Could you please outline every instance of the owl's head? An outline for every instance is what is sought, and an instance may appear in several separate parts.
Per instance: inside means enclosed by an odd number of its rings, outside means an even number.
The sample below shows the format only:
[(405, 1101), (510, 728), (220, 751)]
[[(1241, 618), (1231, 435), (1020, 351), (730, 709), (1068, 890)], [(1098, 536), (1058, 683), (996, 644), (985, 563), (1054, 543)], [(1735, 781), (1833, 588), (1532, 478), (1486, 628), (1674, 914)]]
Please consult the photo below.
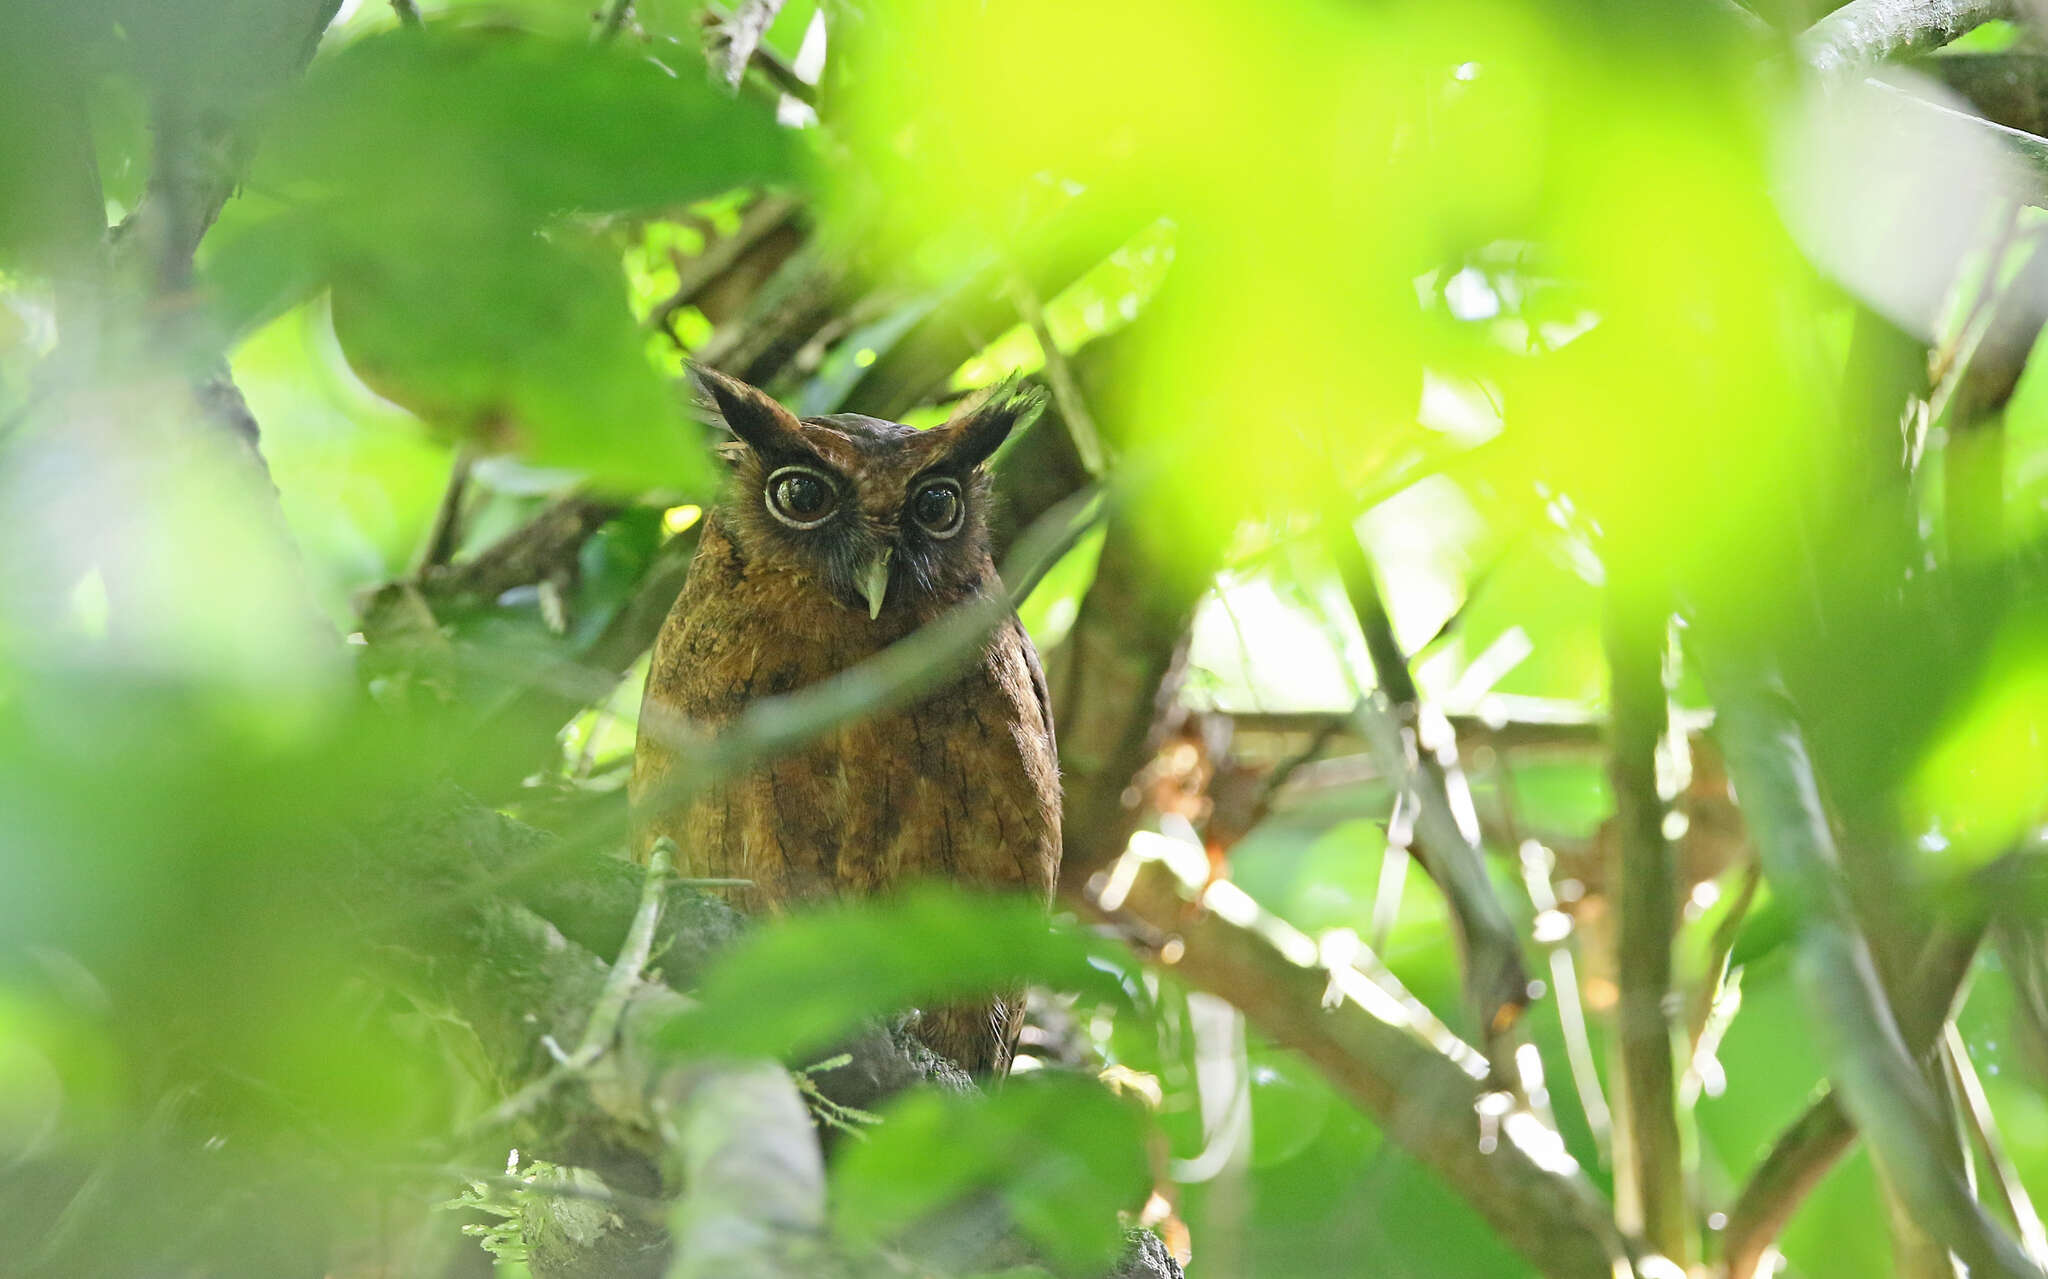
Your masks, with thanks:
[(924, 613), (920, 605), (951, 603), (971, 593), (989, 574), (986, 522), (990, 486), (983, 465), (1014, 428), (1036, 414), (1043, 394), (1009, 382), (978, 398), (944, 424), (924, 430), (851, 413), (799, 419), (762, 390), (700, 366), (695, 377), (738, 441), (727, 450), (735, 466), (720, 522), (755, 566), (806, 575), (840, 605), (879, 619), (885, 609), (908, 616)]

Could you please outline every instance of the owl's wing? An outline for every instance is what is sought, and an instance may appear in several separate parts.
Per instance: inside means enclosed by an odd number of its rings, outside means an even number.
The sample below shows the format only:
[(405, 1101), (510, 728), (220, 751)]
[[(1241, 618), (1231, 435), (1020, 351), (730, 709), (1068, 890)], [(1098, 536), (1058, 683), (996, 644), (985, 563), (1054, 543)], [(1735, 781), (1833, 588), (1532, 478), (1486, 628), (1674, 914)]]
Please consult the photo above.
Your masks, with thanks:
[(1046, 732), (1047, 743), (1052, 752), (1054, 760), (1058, 760), (1057, 739), (1048, 684), (1034, 646), (1021, 624), (1021, 620), (1013, 613), (1006, 624), (1018, 642), (1029, 677), (1032, 689)]

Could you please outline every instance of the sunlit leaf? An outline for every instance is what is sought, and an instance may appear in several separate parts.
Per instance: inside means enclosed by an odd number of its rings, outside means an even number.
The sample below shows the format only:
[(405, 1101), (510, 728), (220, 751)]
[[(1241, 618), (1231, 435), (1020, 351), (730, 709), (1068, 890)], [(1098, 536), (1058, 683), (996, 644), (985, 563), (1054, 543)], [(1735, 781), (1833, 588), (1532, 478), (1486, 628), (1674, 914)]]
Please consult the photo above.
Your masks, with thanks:
[(469, 257), (403, 256), (363, 262), (333, 283), (334, 329), (353, 367), (373, 389), (424, 417), (499, 447), (511, 447), (533, 464), (571, 468), (618, 486), (658, 484), (688, 492), (708, 489), (710, 468), (693, 428), (683, 420), (678, 397), (643, 357), (620, 275), (585, 255), (529, 238), (473, 245)]
[(1255, 1167), (1280, 1163), (1299, 1155), (1316, 1139), (1332, 1106), (1340, 1104), (1327, 1084), (1304, 1063), (1290, 1054), (1267, 1050), (1253, 1054), (1246, 1063), (1252, 1118), (1252, 1162)]
[(647, 359), (618, 262), (594, 253), (562, 218), (649, 213), (677, 207), (741, 183), (774, 183), (794, 176), (797, 142), (758, 107), (722, 97), (689, 68), (678, 72), (610, 48), (510, 30), (438, 28), (370, 36), (321, 62), (269, 123), (249, 185), (257, 198), (231, 215), (207, 267), (219, 325), (235, 334), (328, 283), (334, 289), (336, 329), (355, 369), (371, 386), (439, 427), (617, 487), (707, 488), (710, 474), (670, 387)]
[(363, 237), (533, 222), (557, 214), (656, 211), (742, 183), (790, 178), (799, 141), (756, 105), (725, 98), (703, 79), (701, 65), (669, 68), (621, 49), (499, 28), (436, 28), (425, 33), (398, 31), (357, 41), (316, 66), (266, 132), (251, 183), (266, 195), (319, 204)]
[(2048, 629), (2039, 616), (2014, 619), (1999, 638), (1985, 664), (1978, 688), (1955, 716), (1920, 765), (1911, 787), (1911, 806), (1922, 820), (1933, 820), (1939, 838), (1963, 866), (1977, 863), (2010, 849), (2017, 835), (2048, 817)]
[(693, 1053), (795, 1055), (823, 1049), (864, 1019), (1007, 989), (1034, 980), (1118, 1005), (1127, 1000), (1113, 973), (1119, 952), (1070, 926), (1049, 924), (1041, 907), (1023, 898), (974, 896), (925, 887), (882, 901), (826, 907), (763, 927), (714, 969), (697, 995), (700, 1005), (669, 1028), (667, 1041), (680, 1050)]
[(1000, 1204), (1032, 1243), (1065, 1274), (1100, 1273), (1115, 1258), (1123, 1235), (1116, 1213), (1137, 1208), (1149, 1186), (1140, 1110), (1091, 1080), (1045, 1070), (1018, 1076), (988, 1098), (929, 1094), (908, 1096), (885, 1111), (883, 1122), (842, 1152), (833, 1177), (834, 1223), (851, 1239), (885, 1240), (910, 1231), (942, 1209), (984, 1193)]

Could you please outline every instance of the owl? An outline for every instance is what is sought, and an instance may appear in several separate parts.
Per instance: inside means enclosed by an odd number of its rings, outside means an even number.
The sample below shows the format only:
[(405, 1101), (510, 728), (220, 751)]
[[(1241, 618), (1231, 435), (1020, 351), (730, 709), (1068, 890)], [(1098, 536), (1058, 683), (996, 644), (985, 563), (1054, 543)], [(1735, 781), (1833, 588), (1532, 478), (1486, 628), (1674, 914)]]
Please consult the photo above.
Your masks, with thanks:
[[(1010, 432), (1040, 406), (1035, 393), (1003, 388), (928, 431), (850, 413), (799, 419), (768, 395), (736, 379), (699, 369), (699, 380), (737, 440), (724, 448), (731, 470), (723, 501), (707, 515), (686, 584), (659, 633), (645, 690), (631, 784), (635, 853), (643, 859), (663, 835), (675, 841), (681, 875), (749, 881), (730, 893), (744, 910), (772, 915), (803, 903), (876, 895), (921, 879), (1050, 899), (1060, 859), (1060, 791), (1049, 697), (1034, 647), (1013, 615), (991, 635), (965, 674), (904, 709), (849, 724), (800, 751), (688, 797), (664, 796), (664, 782), (681, 765), (674, 725), (715, 730), (761, 698), (792, 692), (856, 665), (962, 602), (1003, 590), (992, 563), (985, 524), (991, 495), (983, 464)], [(983, 1003), (926, 1010), (916, 1028), (928, 1046), (976, 1075), (1006, 1073), (1022, 1019), (1021, 991)]]

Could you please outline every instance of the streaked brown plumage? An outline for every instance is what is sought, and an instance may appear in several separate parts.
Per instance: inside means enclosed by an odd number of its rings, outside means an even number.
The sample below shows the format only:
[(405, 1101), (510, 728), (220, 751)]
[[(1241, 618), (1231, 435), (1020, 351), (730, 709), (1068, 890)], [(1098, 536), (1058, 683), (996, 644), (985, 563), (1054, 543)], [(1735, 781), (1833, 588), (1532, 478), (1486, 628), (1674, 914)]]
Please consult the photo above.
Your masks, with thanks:
[[(981, 463), (1037, 401), (1028, 395), (1001, 392), (928, 432), (849, 414), (800, 421), (756, 388), (705, 370), (700, 379), (741, 443), (730, 447), (733, 470), (725, 500), (708, 515), (687, 583), (658, 637), (644, 698), (632, 783), (635, 853), (642, 858), (661, 835), (675, 840), (685, 876), (749, 879), (733, 896), (745, 910), (772, 913), (809, 901), (872, 895), (921, 877), (1050, 898), (1058, 867), (1060, 799), (1049, 699), (1032, 645), (1013, 617), (988, 640), (974, 668), (910, 708), (848, 725), (809, 747), (679, 804), (662, 799), (662, 786), (679, 763), (670, 727), (680, 722), (714, 730), (760, 698), (796, 690), (850, 667), (966, 599), (1000, 590), (984, 531), (989, 488)], [(926, 1012), (917, 1029), (934, 1050), (978, 1074), (1006, 1072), (1021, 1019), (1021, 996)]]

